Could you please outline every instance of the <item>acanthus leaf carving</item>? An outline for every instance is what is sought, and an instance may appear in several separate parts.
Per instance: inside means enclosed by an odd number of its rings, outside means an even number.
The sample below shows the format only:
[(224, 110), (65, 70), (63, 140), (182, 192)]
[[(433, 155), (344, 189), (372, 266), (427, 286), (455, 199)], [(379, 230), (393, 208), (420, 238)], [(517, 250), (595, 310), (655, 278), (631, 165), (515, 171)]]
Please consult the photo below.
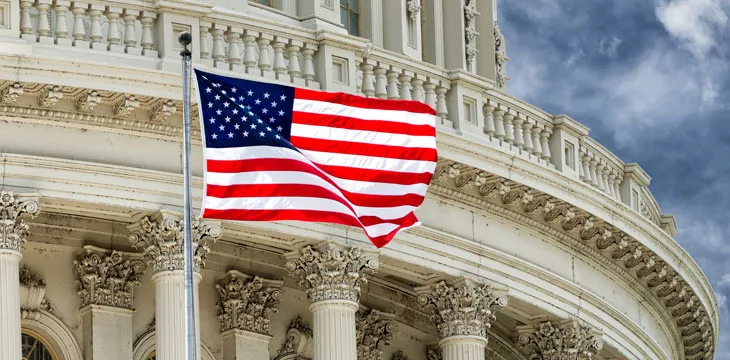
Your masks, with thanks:
[(125, 96), (116, 103), (114, 107), (114, 111), (117, 116), (128, 116), (136, 109), (140, 106), (139, 100), (133, 94)]
[(7, 87), (0, 91), (0, 103), (5, 104), (12, 104), (16, 103), (17, 99), (24, 94), (24, 87), (22, 83), (16, 82), (11, 84)]
[(170, 116), (176, 113), (177, 109), (173, 100), (162, 100), (156, 103), (152, 108), (150, 112), (150, 116), (153, 121), (162, 122), (166, 121)]
[(286, 335), (286, 339), (274, 360), (308, 360), (313, 358), (313, 333), (311, 328), (299, 315), (293, 320), (291, 321)]
[(464, 9), (463, 8), (465, 21), (464, 25), (465, 37), (465, 49), (467, 70), (474, 71), (475, 67), (475, 58), (479, 51), (477, 48), (477, 38), (479, 34), (476, 30), (476, 17), (480, 15), (480, 13), (476, 8), (476, 0), (465, 0)]
[(63, 97), (63, 93), (61, 88), (57, 86), (49, 86), (48, 88), (42, 91), (39, 97), (39, 102), (41, 107), (47, 108), (51, 108), (55, 106)]
[(506, 81), (510, 79), (506, 74), (506, 61), (510, 60), (506, 53), (505, 39), (498, 25), (498, 21), (494, 21), (495, 53), (496, 77), (497, 89), (506, 89)]
[(78, 285), (78, 294), (81, 300), (81, 307), (92, 305), (99, 305), (110, 306), (128, 309), (133, 309), (134, 295), (134, 288), (140, 286), (140, 281), (146, 268), (145, 263), (140, 259), (119, 251), (107, 251), (87, 245), (74, 262), (74, 272)]
[(30, 234), (27, 219), (35, 217), (39, 211), (38, 201), (33, 198), (22, 197), (9, 191), (0, 191), (0, 249), (5, 249), (20, 252), (24, 243), (27, 241), (27, 236)]
[(378, 360), (382, 358), (383, 347), (390, 345), (393, 335), (393, 314), (386, 314), (375, 310), (367, 312), (363, 311), (357, 313), (356, 324), (357, 354), (357, 360)]
[(79, 111), (87, 112), (91, 112), (102, 102), (102, 98), (98, 91), (94, 90), (90, 90), (85, 92), (77, 99), (76, 106)]
[(417, 21), (421, 10), (421, 4), (420, 0), (406, 0), (407, 2), (406, 4), (409, 17), (412, 21)]
[(518, 327), (517, 343), (528, 356), (529, 354), (531, 360), (589, 360), (603, 348), (603, 343), (601, 339), (601, 333), (586, 326), (580, 326), (576, 320), (571, 319), (557, 322), (545, 321), (535, 324)]
[(220, 323), (222, 332), (233, 329), (242, 330), (272, 336), (271, 329), (271, 316), (278, 312), (278, 307), (281, 297), (280, 282), (263, 279), (257, 276), (252, 277), (231, 269), (226, 277), (219, 282), (216, 286), (219, 297), (217, 308), (218, 312), (217, 316)]

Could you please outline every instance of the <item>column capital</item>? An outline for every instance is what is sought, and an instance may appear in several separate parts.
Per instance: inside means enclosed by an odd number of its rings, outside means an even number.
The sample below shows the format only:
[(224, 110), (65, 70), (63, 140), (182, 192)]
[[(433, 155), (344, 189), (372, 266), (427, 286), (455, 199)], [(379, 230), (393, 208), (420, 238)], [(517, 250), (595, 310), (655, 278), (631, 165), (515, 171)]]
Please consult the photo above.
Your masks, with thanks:
[(507, 303), (506, 291), (495, 290), (491, 285), (477, 283), (469, 279), (463, 278), (449, 284), (443, 281), (431, 286), (427, 286), (416, 289), (419, 303), (422, 307), (433, 309), (431, 319), (437, 325), (441, 339), (453, 336), (476, 336), (486, 339), (488, 330), (496, 319), (495, 313), (498, 309), (506, 307)]
[(601, 332), (580, 324), (574, 319), (552, 321), (543, 319), (532, 324), (517, 327), (517, 342), (524, 352), (529, 355), (530, 359), (541, 360), (561, 360), (565, 359), (588, 360), (604, 347), (601, 338)]
[(382, 350), (384, 346), (389, 346), (392, 339), (394, 330), (393, 321), (395, 315), (381, 312), (376, 310), (357, 312), (356, 319), (357, 358), (357, 360), (380, 360), (382, 357)]
[(10, 191), (0, 191), (0, 250), (10, 250), (20, 253), (23, 245), (27, 240), (29, 233), (29, 226), (26, 222), (27, 218), (32, 218), (36, 216), (39, 211), (39, 206), (37, 197), (20, 194), (16, 194)]
[(286, 339), (275, 358), (276, 360), (293, 358), (297, 359), (302, 358), (313, 358), (313, 332), (309, 324), (305, 323), (301, 316), (298, 316), (291, 321), (286, 334)]
[(116, 307), (133, 310), (133, 289), (139, 286), (146, 267), (140, 256), (136, 254), (129, 254), (119, 251), (112, 251), (91, 246), (84, 246), (84, 250), (80, 253), (74, 261), (74, 274), (78, 283), (78, 294), (81, 300), (81, 308), (91, 305), (99, 305)]
[[(128, 227), (131, 232), (129, 239), (132, 246), (144, 253), (148, 263), (155, 273), (167, 271), (182, 271), (184, 267), (184, 231), (182, 215), (171, 211), (163, 210), (151, 216), (146, 216)], [(194, 217), (192, 227), (192, 245), (194, 249), (193, 258), (193, 270), (198, 273), (204, 264), (205, 258), (210, 251), (210, 247), (221, 235), (221, 225), (217, 222), (202, 220)]]
[(229, 270), (226, 276), (215, 285), (219, 295), (217, 316), (220, 322), (222, 332), (233, 329), (247, 331), (269, 336), (272, 336), (270, 326), (272, 314), (277, 313), (281, 295), (281, 281), (268, 280), (255, 276), (250, 276), (235, 270)]
[(364, 274), (376, 272), (379, 265), (377, 253), (363, 250), (357, 247), (347, 247), (331, 242), (325, 242), (315, 247), (309, 245), (297, 251), (291, 252), (285, 255), (287, 261), (286, 266), (290, 273), (300, 278), (300, 285), (306, 287), (308, 299), (312, 303), (329, 300), (343, 300), (355, 302), (359, 301), (361, 285), (367, 283)]

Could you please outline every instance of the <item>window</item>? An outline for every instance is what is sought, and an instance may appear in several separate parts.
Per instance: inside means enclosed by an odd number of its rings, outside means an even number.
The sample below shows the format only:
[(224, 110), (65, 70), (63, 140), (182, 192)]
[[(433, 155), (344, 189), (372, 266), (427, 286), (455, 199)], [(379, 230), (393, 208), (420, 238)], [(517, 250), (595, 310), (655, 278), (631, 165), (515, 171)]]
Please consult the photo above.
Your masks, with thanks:
[(32, 332), (25, 330), (23, 330), (21, 337), (21, 352), (22, 360), (57, 360), (58, 358), (52, 350), (52, 348), (39, 336)]
[(565, 153), (565, 164), (570, 168), (574, 170), (575, 170), (574, 145), (571, 143), (566, 141), (564, 149)]
[(343, 25), (350, 35), (359, 36), (360, 31), (359, 24), (359, 7), (358, 0), (340, 0), (340, 7), (341, 21)]
[(256, 3), (267, 6), (271, 7), (271, 0), (255, 0)]

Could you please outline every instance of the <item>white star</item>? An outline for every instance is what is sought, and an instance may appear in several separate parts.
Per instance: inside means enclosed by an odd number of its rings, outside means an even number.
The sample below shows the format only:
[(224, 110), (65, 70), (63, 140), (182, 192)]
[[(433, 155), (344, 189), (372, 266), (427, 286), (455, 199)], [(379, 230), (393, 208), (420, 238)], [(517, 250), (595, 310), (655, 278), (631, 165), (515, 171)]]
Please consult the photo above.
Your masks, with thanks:
[(236, 91), (238, 90), (234, 87), (230, 90), (234, 93), (238, 92)]
[(257, 122), (260, 124), (264, 122), (260, 119), (257, 119)]
[(282, 110), (281, 110), (278, 112), (279, 116), (284, 116), (284, 113), (286, 113)]
[(272, 123), (276, 122), (275, 121), (275, 118), (272, 117), (268, 120)]
[(275, 101), (271, 103), (272, 108), (273, 107), (276, 107), (277, 105), (277, 101), (276, 103)]
[(269, 127), (267, 127), (266, 130), (270, 132), (272, 129)]
[(231, 118), (227, 116), (226, 118), (225, 116), (225, 120), (227, 123), (230, 122)]
[(220, 95), (215, 95), (215, 100), (220, 100)]
[(210, 118), (209, 120), (211, 124), (215, 123), (215, 118)]
[(229, 133), (228, 136), (229, 138), (233, 138), (234, 133), (233, 135), (233, 133)]
[(260, 137), (262, 137), (266, 134), (263, 132), (261, 132), (259, 133)]
[(218, 135), (217, 137), (217, 134), (212, 134), (212, 139), (215, 139), (213, 140), (217, 139)]
[(219, 128), (222, 132), (225, 128), (225, 126), (221, 125), (220, 124)]
[(251, 124), (251, 129), (256, 129), (256, 125), (255, 124)]
[(267, 112), (268, 114), (268, 110), (265, 108), (263, 108), (262, 111), (262, 113), (266, 114)]
[(285, 95), (281, 95), (280, 99), (283, 101), (286, 100), (287, 97)]
[(253, 112), (249, 111), (249, 115), (252, 116), (254, 116)]
[(241, 96), (237, 99), (239, 99), (239, 101), (243, 102), (245, 99), (243, 96)]
[(220, 87), (221, 85), (222, 84), (217, 83), (212, 85), (215, 87)]
[(275, 135), (276, 139), (280, 139), (280, 137), (277, 133), (277, 135)]
[(207, 88), (206, 89), (206, 93), (211, 93), (212, 89), (209, 87)]
[(228, 93), (224, 90), (221, 90), (221, 93), (225, 95), (226, 94)]
[(219, 108), (217, 111), (216, 109), (216, 114), (219, 115), (223, 114), (222, 113), (222, 112)]
[(268, 92), (264, 94), (265, 99), (266, 98), (269, 98), (270, 94)]
[(249, 133), (246, 131), (244, 131), (243, 134), (244, 137), (248, 137)]
[(248, 117), (245, 116), (241, 117), (241, 120), (244, 122), (248, 121), (247, 120), (247, 118)]
[(228, 106), (229, 108), (230, 103), (228, 102), (224, 102), (223, 106), (227, 108)]
[(256, 99), (255, 102), (256, 105), (258, 105), (262, 102), (258, 99)]
[(280, 126), (278, 126), (277, 128), (277, 132), (278, 130), (279, 132), (283, 130), (284, 129)]
[(208, 103), (208, 108), (212, 108), (213, 107), (213, 103), (211, 102)]
[(232, 112), (234, 115), (238, 114), (238, 109), (233, 109)]
[(245, 107), (249, 110), (251, 109), (251, 106), (249, 105)]
[(253, 95), (253, 91), (250, 90), (247, 92), (248, 96), (252, 96)]
[(234, 127), (237, 131), (240, 127), (240, 125), (236, 123), (235, 125), (234, 123)]

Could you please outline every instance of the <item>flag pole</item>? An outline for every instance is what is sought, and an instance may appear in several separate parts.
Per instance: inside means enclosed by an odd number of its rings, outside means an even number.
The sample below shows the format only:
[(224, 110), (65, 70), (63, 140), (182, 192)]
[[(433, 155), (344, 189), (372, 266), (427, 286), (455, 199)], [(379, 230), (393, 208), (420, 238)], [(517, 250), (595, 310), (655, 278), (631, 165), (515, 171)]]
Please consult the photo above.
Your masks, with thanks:
[(184, 47), (180, 53), (182, 60), (183, 106), (183, 164), (184, 186), (184, 212), (183, 216), (184, 226), (184, 277), (186, 325), (186, 360), (197, 360), (197, 343), (193, 273), (192, 217), (191, 212), (191, 178), (190, 167), (191, 145), (190, 94), (191, 60), (191, 52), (188, 48), (192, 41), (192, 35), (188, 32), (182, 32), (179, 36), (178, 41)]

